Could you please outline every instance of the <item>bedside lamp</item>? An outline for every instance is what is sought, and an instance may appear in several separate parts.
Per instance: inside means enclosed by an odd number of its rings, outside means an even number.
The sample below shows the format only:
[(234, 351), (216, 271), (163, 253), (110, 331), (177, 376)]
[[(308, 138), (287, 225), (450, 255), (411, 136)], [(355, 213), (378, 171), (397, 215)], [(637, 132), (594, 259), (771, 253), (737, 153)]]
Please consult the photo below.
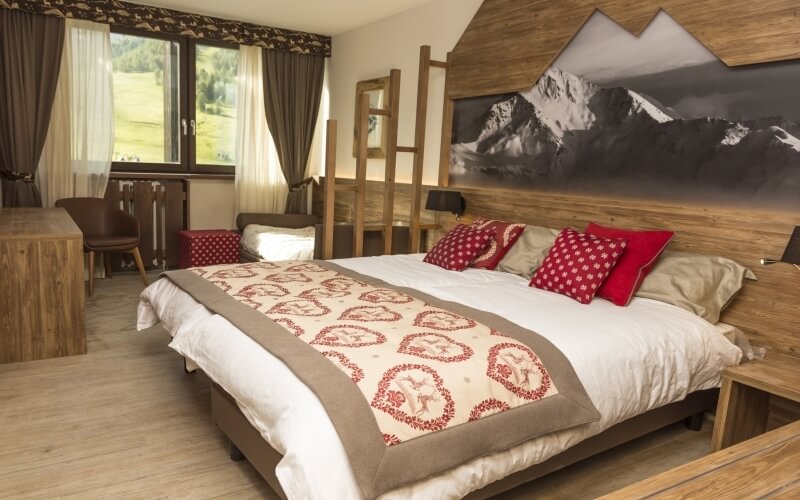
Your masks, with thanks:
[(458, 191), (430, 190), (427, 197), (425, 208), (426, 210), (441, 211), (448, 211), (454, 213), (458, 222), (461, 215), (465, 212), (466, 204), (465, 200)]
[(763, 266), (780, 262), (791, 264), (800, 270), (800, 226), (796, 226), (792, 234), (780, 260), (766, 258), (762, 258), (760, 262)]

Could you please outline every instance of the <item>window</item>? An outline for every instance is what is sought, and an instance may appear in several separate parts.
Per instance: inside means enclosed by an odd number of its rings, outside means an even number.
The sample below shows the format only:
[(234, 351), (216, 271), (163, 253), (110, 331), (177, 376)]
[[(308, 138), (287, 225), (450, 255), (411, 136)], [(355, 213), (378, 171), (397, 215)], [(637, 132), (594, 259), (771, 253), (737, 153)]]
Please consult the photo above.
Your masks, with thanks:
[(112, 170), (119, 171), (233, 173), (235, 164), (238, 49), (233, 46), (211, 42), (197, 43), (187, 38), (116, 28), (111, 36), (114, 93), (115, 138)]
[(197, 44), (195, 50), (195, 117), (196, 122), (195, 155), (197, 164), (218, 165), (235, 165), (236, 130), (236, 106), (238, 55), (238, 50), (227, 48)]

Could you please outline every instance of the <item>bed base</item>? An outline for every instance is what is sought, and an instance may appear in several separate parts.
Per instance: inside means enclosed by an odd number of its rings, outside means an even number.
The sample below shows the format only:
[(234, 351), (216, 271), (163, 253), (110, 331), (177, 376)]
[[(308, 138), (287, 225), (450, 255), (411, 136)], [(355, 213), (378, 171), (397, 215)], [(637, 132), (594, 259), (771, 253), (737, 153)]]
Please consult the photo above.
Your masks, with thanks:
[[(466, 497), (471, 500), (489, 498), (600, 453), (659, 429), (685, 419), (688, 428), (702, 424), (702, 413), (714, 408), (717, 400), (718, 389), (693, 392), (684, 400), (658, 408), (620, 423), (600, 433), (545, 461), (490, 484)], [(275, 467), (283, 456), (272, 448), (246, 419), (231, 396), (216, 384), (211, 383), (212, 419), (229, 439), (231, 458), (236, 461), (243, 455), (262, 476), (280, 498), (287, 498), (275, 474)]]

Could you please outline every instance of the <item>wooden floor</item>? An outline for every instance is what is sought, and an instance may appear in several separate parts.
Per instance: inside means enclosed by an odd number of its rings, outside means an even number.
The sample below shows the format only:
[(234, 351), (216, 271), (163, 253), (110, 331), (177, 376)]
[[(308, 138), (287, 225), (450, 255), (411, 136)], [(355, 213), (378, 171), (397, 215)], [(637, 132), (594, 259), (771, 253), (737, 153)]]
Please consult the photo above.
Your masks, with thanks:
[[(137, 275), (127, 274), (95, 282), (95, 296), (87, 301), (88, 355), (0, 366), (0, 498), (269, 498), (275, 497), (247, 462), (229, 462), (225, 438), (210, 421), (208, 383), (202, 376), (184, 374), (181, 358), (167, 347), (168, 337), (159, 327), (140, 333), (135, 332), (136, 299), (142, 287)], [(711, 428), (707, 423), (702, 432), (689, 432), (679, 424), (512, 491), (503, 498), (593, 498), (708, 454)]]

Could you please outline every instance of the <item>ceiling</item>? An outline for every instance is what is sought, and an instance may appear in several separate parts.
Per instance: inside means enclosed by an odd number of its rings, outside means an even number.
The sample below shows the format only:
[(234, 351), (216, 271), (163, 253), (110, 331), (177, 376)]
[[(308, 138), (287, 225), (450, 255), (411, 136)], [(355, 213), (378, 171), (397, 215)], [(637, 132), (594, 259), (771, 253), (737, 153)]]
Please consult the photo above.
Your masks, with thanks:
[(263, 25), (329, 35), (335, 35), (429, 2), (432, 0), (130, 0), (135, 3), (248, 22)]

